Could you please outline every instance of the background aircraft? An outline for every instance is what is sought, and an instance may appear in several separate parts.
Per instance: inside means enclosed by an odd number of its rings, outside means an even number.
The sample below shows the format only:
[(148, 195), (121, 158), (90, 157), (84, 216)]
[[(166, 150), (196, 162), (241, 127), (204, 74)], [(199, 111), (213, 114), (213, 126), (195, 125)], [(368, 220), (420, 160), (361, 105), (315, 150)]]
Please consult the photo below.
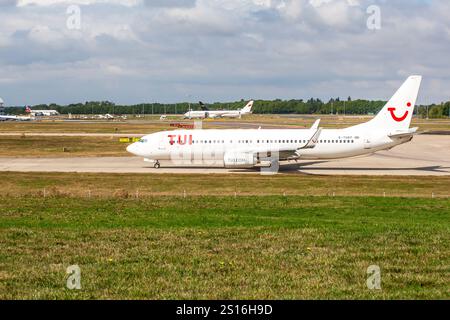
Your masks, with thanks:
[(107, 114), (103, 115), (98, 115), (97, 117), (100, 119), (106, 119), (110, 120), (115, 119), (115, 116), (114, 116), (110, 114)]
[(244, 108), (236, 110), (209, 110), (201, 101), (200, 103), (202, 110), (200, 111), (194, 111), (190, 110), (184, 114), (184, 118), (192, 119), (195, 118), (199, 118), (203, 119), (210, 118), (240, 118), (244, 115), (251, 114), (254, 101), (250, 101)]
[(30, 114), (32, 116), (55, 116), (59, 115), (59, 112), (56, 110), (34, 110), (27, 106), (26, 108), (26, 112)]
[(242, 167), (250, 167), (268, 162), (270, 166), (279, 160), (318, 159), (333, 159), (358, 156), (392, 148), (411, 140), (417, 128), (409, 129), (422, 77), (420, 76), (410, 76), (384, 107), (373, 119), (365, 123), (343, 129), (320, 129), (318, 120), (310, 129), (278, 129), (272, 130), (256, 129), (190, 130), (164, 131), (145, 136), (139, 141), (128, 146), (127, 151), (153, 162), (156, 168), (160, 167), (159, 160), (170, 160), (184, 164), (191, 163), (209, 166)]
[[(0, 114), (0, 121), (28, 121), (35, 120), (35, 118), (30, 116), (22, 116), (10, 115), (6, 115)], [(4, 105), (4, 101), (0, 98), (0, 112), (3, 112)]]
[(24, 116), (6, 115), (0, 115), (0, 121), (28, 121), (35, 120), (35, 117), (28, 116)]

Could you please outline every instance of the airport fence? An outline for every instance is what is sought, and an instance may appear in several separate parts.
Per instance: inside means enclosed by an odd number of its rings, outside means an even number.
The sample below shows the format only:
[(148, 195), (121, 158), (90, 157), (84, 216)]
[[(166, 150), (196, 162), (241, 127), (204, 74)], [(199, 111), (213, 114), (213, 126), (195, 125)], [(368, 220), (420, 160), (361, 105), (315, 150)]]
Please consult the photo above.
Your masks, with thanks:
[[(321, 192), (299, 192), (295, 190), (280, 190), (276, 192), (242, 192), (238, 190), (230, 192), (216, 193), (218, 192), (190, 192), (187, 190), (180, 190), (169, 192), (165, 192), (151, 191), (143, 189), (125, 190), (127, 189), (101, 190), (92, 190), (90, 189), (77, 191), (54, 188), (44, 188), (42, 189), (25, 195), (28, 197), (49, 199), (56, 198), (65, 198), (105, 199), (124, 199), (133, 200), (146, 199), (154, 197), (161, 197), (182, 198), (186, 199), (190, 197), (215, 197), (219, 198), (230, 197), (238, 198), (239, 197), (253, 197), (257, 196), (262, 197), (272, 196), (289, 197), (368, 197), (391, 198), (420, 198), (443, 199), (450, 199), (450, 194), (445, 194), (441, 192), (422, 193), (418, 192), (414, 193), (401, 191), (392, 190), (380, 192), (359, 192), (331, 191), (325, 193)], [(6, 196), (13, 197), (21, 197), (26, 196), (17, 194), (13, 195), (6, 194)]]

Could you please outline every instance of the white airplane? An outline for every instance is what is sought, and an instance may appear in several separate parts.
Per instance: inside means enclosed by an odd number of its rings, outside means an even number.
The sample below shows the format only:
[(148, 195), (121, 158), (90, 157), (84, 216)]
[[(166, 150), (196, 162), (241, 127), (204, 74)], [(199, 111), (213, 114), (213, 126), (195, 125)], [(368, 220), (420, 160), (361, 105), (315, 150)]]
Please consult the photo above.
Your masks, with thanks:
[[(33, 116), (32, 115), (28, 116), (24, 116), (8, 115), (0, 115), (0, 121), (29, 121), (37, 119)], [(29, 113), (29, 107), (26, 107), (26, 112)]]
[(115, 116), (114, 116), (110, 114), (106, 114), (104, 115), (98, 115), (97, 117), (100, 119), (106, 119), (110, 120), (111, 119), (115, 119)]
[(32, 115), (33, 116), (55, 116), (59, 115), (59, 112), (55, 110), (34, 110), (29, 107), (26, 107), (26, 112)]
[(209, 110), (201, 104), (204, 110), (198, 111), (194, 111), (190, 110), (184, 114), (184, 118), (192, 119), (195, 118), (199, 118), (203, 119), (210, 118), (240, 118), (244, 115), (251, 114), (254, 101), (250, 101), (244, 108), (236, 110)]
[(28, 116), (24, 116), (6, 115), (0, 115), (0, 121), (28, 121), (35, 120), (35, 117)]
[(319, 120), (309, 129), (227, 129), (163, 131), (144, 136), (140, 141), (127, 146), (127, 151), (153, 163), (155, 168), (160, 168), (160, 160), (171, 160), (176, 164), (198, 164), (208, 166), (222, 166), (234, 168), (250, 168), (259, 164), (271, 166), (282, 160), (323, 159), (334, 159), (358, 156), (392, 148), (401, 144), (411, 141), (418, 128), (410, 128), (412, 117), (422, 78), (421, 76), (410, 76), (379, 113), (371, 121), (343, 129), (325, 129), (319, 128)]

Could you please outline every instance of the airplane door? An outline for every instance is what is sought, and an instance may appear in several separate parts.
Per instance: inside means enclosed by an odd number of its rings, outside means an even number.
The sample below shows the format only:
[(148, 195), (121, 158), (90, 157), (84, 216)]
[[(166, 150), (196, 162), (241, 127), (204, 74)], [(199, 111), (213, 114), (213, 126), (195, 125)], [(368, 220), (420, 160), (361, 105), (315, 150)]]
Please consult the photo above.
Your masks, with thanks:
[(371, 149), (372, 147), (372, 143), (371, 138), (367, 137), (368, 138), (364, 138), (364, 148), (367, 149)]
[(167, 146), (164, 140), (160, 140), (158, 146), (158, 150), (159, 152), (163, 152), (167, 150)]

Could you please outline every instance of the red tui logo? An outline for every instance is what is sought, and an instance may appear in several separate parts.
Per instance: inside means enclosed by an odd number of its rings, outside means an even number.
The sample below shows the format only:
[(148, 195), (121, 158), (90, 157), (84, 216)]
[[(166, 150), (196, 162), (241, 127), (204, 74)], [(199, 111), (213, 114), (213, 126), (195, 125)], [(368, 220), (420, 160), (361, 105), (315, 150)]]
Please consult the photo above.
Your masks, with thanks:
[[(407, 117), (409, 113), (408, 109), (407, 112), (406, 110), (403, 116), (399, 117), (395, 114), (396, 108), (394, 107), (390, 107), (392, 108), (388, 108), (388, 110), (391, 114), (392, 117), (395, 121), (400, 122), (404, 121)], [(411, 107), (412, 105), (409, 101), (407, 104), (407, 107)]]
[(192, 145), (193, 141), (193, 139), (192, 135), (168, 135), (169, 139), (170, 139), (169, 141), (170, 145), (174, 145), (176, 142), (180, 145), (185, 145), (187, 144)]

